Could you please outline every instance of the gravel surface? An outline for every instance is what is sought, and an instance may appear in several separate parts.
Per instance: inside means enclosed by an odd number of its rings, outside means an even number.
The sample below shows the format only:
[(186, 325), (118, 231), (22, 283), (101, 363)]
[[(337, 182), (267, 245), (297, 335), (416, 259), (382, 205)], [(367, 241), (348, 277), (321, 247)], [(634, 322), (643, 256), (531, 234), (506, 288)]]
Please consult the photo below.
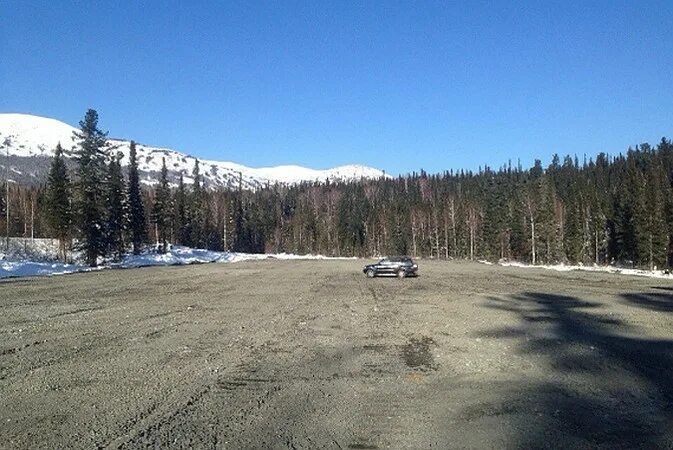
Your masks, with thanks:
[(673, 448), (673, 287), (670, 282), (598, 273), (562, 273), (464, 263), (421, 261), (419, 279), (367, 278), (360, 272), (365, 261), (263, 261), (242, 263), (106, 271), (37, 279), (17, 279), (0, 282), (0, 448), (332, 448), (336, 449), (421, 448)]

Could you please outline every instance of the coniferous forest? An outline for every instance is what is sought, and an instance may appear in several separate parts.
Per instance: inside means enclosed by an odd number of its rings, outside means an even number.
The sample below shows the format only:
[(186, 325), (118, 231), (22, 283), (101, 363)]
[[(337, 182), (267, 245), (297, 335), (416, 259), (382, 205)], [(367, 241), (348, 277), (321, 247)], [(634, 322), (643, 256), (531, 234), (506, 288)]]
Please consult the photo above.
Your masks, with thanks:
[[(212, 191), (204, 189), (197, 162), (191, 175), (195, 184), (169, 185), (164, 167), (159, 184), (150, 188), (139, 184), (133, 148), (129, 168), (122, 168), (117, 154), (106, 146), (106, 134), (99, 130), (97, 113), (90, 109), (81, 123), (76, 146), (76, 170), (69, 173), (58, 148), (45, 186), (9, 186), (10, 224), (6, 224), (6, 200), (0, 201), (2, 227), (12, 236), (57, 237), (64, 243), (74, 240), (92, 266), (100, 256), (118, 260), (126, 251), (140, 252), (144, 245), (157, 245), (161, 251), (170, 243), (217, 250), (307, 253), (341, 256), (369, 256), (399, 254), (446, 259), (518, 260), (536, 264), (550, 263), (619, 264), (653, 269), (673, 266), (673, 144), (664, 137), (655, 147), (644, 143), (623, 153), (585, 157), (554, 155), (546, 168), (538, 159), (532, 168), (508, 164), (500, 168), (430, 174), (422, 171), (395, 178), (338, 183), (267, 186), (254, 192), (240, 189)], [(66, 259), (68, 246), (64, 244), (61, 255)]]

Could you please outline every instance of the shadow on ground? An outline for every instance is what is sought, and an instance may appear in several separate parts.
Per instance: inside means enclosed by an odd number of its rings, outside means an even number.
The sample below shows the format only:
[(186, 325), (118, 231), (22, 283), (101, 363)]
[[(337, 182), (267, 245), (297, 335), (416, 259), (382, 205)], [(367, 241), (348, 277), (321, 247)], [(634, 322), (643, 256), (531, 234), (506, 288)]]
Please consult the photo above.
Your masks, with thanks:
[[(513, 383), (506, 391), (502, 404), (517, 405), (506, 422), (516, 430), (516, 447), (527, 448), (598, 448), (673, 448), (673, 340), (638, 338), (638, 330), (613, 317), (601, 304), (573, 297), (536, 292), (529, 292), (504, 298), (490, 297), (485, 306), (515, 314), (520, 320), (518, 327), (496, 328), (480, 334), (486, 338), (515, 338), (516, 353), (535, 363), (529, 379)], [(625, 303), (666, 312), (673, 312), (673, 295), (660, 293), (623, 294)]]
[[(651, 292), (644, 293), (631, 293), (622, 295), (623, 299), (628, 303), (639, 307), (661, 312), (673, 312), (673, 293)], [(663, 287), (658, 287), (657, 289), (668, 291), (669, 290), (673, 291), (673, 288)]]

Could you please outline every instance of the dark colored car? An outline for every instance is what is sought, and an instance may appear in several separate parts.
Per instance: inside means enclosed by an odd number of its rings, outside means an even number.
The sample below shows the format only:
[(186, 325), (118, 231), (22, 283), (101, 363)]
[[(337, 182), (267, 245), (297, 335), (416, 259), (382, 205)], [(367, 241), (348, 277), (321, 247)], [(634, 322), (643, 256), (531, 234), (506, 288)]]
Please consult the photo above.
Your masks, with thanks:
[(410, 276), (417, 276), (418, 267), (410, 257), (404, 256), (400, 257), (390, 257), (381, 259), (379, 262), (365, 266), (363, 272), (370, 278), (381, 275), (390, 275), (402, 278)]

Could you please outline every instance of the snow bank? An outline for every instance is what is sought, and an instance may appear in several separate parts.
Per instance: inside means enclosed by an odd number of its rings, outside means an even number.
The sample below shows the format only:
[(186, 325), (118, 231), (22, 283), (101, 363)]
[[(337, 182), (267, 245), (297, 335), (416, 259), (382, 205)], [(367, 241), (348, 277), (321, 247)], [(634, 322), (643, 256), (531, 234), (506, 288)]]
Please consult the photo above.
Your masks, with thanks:
[(12, 261), (0, 260), (0, 278), (13, 277), (56, 275), (77, 272), (94, 270), (97, 268), (91, 268), (77, 264), (50, 263), (34, 261)]
[(558, 265), (531, 265), (518, 262), (500, 262), (499, 265), (506, 267), (531, 268), (537, 268), (562, 272), (575, 271), (580, 271), (597, 272), (617, 274), (667, 279), (673, 280), (673, 274), (666, 271), (658, 270), (651, 271), (647, 270), (623, 268), (612, 266), (604, 266), (594, 265), (590, 266), (557, 264)]
[(257, 254), (226, 252), (220, 252), (176, 246), (170, 249), (167, 253), (163, 254), (152, 251), (148, 251), (140, 255), (128, 255), (121, 262), (100, 264), (96, 269), (80, 264), (67, 264), (52, 262), (43, 262), (8, 258), (0, 253), (0, 278), (34, 276), (57, 275), (69, 273), (80, 272), (110, 268), (131, 268), (155, 266), (183, 265), (201, 263), (232, 263), (244, 261), (269, 259), (292, 260), (325, 259), (356, 259), (354, 258), (337, 258), (320, 255), (300, 255), (283, 253), (277, 254)]
[(115, 265), (116, 266), (126, 268), (152, 266), (175, 265), (202, 263), (229, 263), (253, 260), (275, 259), (286, 260), (331, 259), (355, 259), (353, 258), (344, 258), (328, 257), (321, 255), (300, 255), (283, 253), (277, 254), (258, 254), (227, 252), (220, 252), (201, 249), (194, 249), (186, 247), (175, 246), (168, 252), (164, 254), (156, 253), (148, 253), (140, 255), (131, 255), (126, 257), (122, 262)]

